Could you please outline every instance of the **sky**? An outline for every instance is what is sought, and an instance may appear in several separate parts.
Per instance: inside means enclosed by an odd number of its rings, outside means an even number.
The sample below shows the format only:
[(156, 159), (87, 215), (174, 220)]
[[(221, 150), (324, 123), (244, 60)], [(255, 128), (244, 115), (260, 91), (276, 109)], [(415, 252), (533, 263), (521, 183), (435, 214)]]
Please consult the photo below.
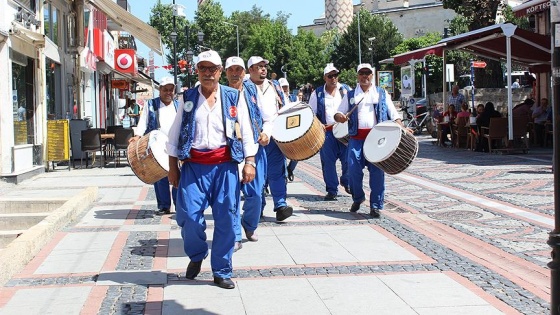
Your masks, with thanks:
[[(220, 3), (226, 17), (230, 16), (233, 11), (249, 11), (255, 5), (263, 10), (263, 12), (275, 17), (279, 11), (290, 14), (288, 21), (288, 27), (295, 34), (297, 31), (298, 26), (312, 24), (314, 19), (318, 18), (324, 13), (324, 0), (263, 0), (259, 1), (243, 0), (213, 0)], [(157, 0), (128, 0), (132, 14), (144, 21), (148, 22), (151, 8), (157, 3)], [(184, 5), (187, 18), (192, 23), (197, 6), (197, 0), (175, 0), (176, 4)], [(138, 54), (145, 58), (149, 57), (149, 49), (140, 42), (137, 42), (138, 50)], [(167, 71), (160, 68), (156, 70), (155, 74), (156, 80), (161, 77), (168, 75)], [(164, 58), (155, 54), (155, 65), (158, 66), (164, 65)], [(172, 4), (174, 0), (162, 0), (162, 3), (167, 3)]]

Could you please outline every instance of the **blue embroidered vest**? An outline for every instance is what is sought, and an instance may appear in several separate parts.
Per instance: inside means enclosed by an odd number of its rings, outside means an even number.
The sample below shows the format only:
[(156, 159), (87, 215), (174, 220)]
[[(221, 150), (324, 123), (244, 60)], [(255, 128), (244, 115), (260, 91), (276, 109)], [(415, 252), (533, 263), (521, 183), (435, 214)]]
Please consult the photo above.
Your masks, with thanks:
[(243, 91), (245, 99), (247, 104), (255, 143), (259, 142), (257, 141), (263, 125), (263, 121), (260, 110), (258, 107), (257, 101), (258, 97), (256, 84), (249, 80), (243, 81)]
[[(324, 85), (319, 87), (318, 87), (315, 91), (317, 98), (317, 113), (316, 115), (321, 122), (322, 124), (326, 124), (325, 109), (325, 101)], [(350, 91), (351, 90), (348, 85), (344, 84), (341, 84), (339, 91), (342, 97), (344, 97), (344, 94)]]
[[(242, 143), (237, 137), (235, 133), (235, 124), (237, 121), (237, 106), (239, 94), (237, 90), (220, 84), (222, 113), (224, 128), (226, 135), (226, 140), (231, 152), (232, 159), (238, 163), (242, 162), (244, 157)], [(195, 119), (198, 106), (197, 106), (200, 94), (198, 88), (186, 90), (183, 94), (184, 108), (182, 118), (178, 148), (179, 152), (178, 157), (181, 160), (190, 158), (190, 152), (195, 135), (195, 127), (196, 123)], [(232, 131), (228, 137), (228, 130)], [(231, 115), (235, 112), (234, 117)], [(230, 109), (234, 106), (234, 110)], [(188, 107), (191, 110), (187, 111)]]
[[(374, 110), (376, 121), (377, 123), (389, 120), (387, 107), (386, 100), (385, 90), (380, 87), (376, 87), (379, 95), (379, 99), (377, 104), (374, 104)], [(349, 136), (353, 136), (357, 135), (358, 127), (358, 108), (349, 116), (348, 124)], [(351, 90), (353, 91), (348, 92), (349, 111), (355, 106), (354, 95), (356, 90)]]
[(279, 98), (281, 102), (281, 106), (279, 106), (280, 108), (286, 105), (284, 101), (284, 97), (283, 96), (284, 94), (282, 89), (278, 81), (276, 80), (270, 80), (276, 91), (277, 95)]
[[(159, 129), (159, 124), (157, 111), (159, 110), (160, 104), (161, 102), (160, 97), (156, 97), (158, 98), (151, 99), (149, 100), (147, 105), (145, 106), (148, 106), (148, 120), (146, 130), (144, 134), (144, 135), (147, 134), (152, 131), (155, 130)], [(173, 100), (173, 104), (175, 107), (176, 112), (178, 108), (178, 102), (175, 100)]]

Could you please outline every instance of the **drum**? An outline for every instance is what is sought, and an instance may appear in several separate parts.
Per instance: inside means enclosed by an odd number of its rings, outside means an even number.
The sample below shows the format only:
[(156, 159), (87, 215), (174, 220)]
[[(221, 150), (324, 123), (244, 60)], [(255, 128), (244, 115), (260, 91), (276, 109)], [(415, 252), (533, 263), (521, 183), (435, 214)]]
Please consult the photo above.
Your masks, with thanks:
[(348, 127), (348, 122), (343, 122), (345, 123), (338, 123), (334, 124), (333, 129), (333, 134), (336, 139), (345, 145), (348, 145), (349, 136)]
[(282, 152), (288, 159), (300, 161), (311, 158), (318, 152), (324, 143), (325, 139), (325, 131), (324, 127), (321, 123), (315, 116), (311, 108), (306, 103), (300, 103), (287, 109), (283, 108), (279, 112), (279, 116), (275, 119), (272, 134), (272, 136)]
[(403, 171), (412, 163), (418, 152), (418, 144), (416, 138), (411, 134), (402, 128), (398, 124), (391, 121), (386, 121), (375, 125), (369, 133), (365, 140), (363, 148), (363, 153), (365, 158), (388, 174), (394, 175)]
[(169, 165), (169, 159), (165, 150), (165, 146), (168, 139), (166, 135), (158, 130), (155, 130), (145, 135), (138, 140), (130, 143), (127, 148), (128, 162), (136, 176), (145, 183), (152, 184), (165, 177), (168, 175)]

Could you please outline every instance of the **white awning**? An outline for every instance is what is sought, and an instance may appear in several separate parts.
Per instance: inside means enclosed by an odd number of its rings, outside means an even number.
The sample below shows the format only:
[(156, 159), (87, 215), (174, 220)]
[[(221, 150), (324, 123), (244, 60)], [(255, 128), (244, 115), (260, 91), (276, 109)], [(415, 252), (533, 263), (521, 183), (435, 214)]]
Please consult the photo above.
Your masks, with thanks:
[(61, 59), (60, 54), (58, 48), (58, 46), (51, 41), (48, 37), (45, 37), (45, 42), (44, 55), (48, 58), (59, 64), (61, 63)]
[(111, 20), (122, 27), (127, 32), (143, 43), (159, 55), (163, 55), (163, 51), (161, 42), (161, 38), (157, 30), (133, 15), (111, 0), (88, 0), (88, 2), (101, 11)]
[(11, 34), (35, 46), (44, 47), (45, 43), (45, 36), (43, 33), (30, 30), (16, 23), (12, 23)]

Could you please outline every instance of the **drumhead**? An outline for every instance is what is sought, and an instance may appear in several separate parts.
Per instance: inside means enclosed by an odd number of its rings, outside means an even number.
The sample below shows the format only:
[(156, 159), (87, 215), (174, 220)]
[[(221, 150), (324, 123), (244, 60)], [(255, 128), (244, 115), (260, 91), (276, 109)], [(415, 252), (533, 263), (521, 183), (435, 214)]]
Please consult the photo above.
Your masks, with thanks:
[(148, 147), (151, 151), (154, 157), (158, 163), (164, 170), (169, 171), (169, 158), (166, 152), (166, 142), (168, 141), (168, 137), (165, 134), (158, 130), (155, 130), (149, 133)]
[(308, 106), (300, 108), (292, 108), (292, 110), (286, 111), (278, 115), (274, 122), (272, 135), (276, 141), (283, 142), (291, 142), (303, 136), (310, 128), (313, 123), (314, 115), (313, 110)]
[(390, 121), (386, 121), (375, 125), (369, 133), (364, 142), (363, 151), (364, 156), (369, 162), (374, 163), (382, 161), (386, 159), (392, 155), (398, 147), (401, 139), (402, 131), (401, 127), (397, 123)]
[(343, 123), (338, 123), (333, 126), (333, 134), (335, 138), (340, 139), (344, 138), (347, 136), (348, 136), (349, 131), (348, 130), (348, 123), (347, 121)]

